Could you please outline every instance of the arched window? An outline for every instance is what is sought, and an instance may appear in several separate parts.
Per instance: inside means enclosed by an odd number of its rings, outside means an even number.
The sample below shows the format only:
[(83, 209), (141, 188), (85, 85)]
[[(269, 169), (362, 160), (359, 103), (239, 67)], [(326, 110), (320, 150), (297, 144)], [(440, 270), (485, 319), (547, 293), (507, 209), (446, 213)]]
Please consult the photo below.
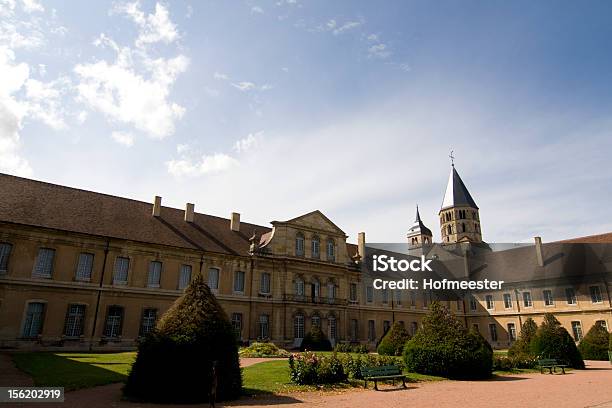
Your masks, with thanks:
[(466, 232), (466, 227), (465, 223), (462, 223), (462, 232), (466, 233), (464, 232)]
[(331, 238), (327, 240), (326, 250), (327, 248), (327, 260), (330, 261), (335, 261), (335, 241)]
[(296, 235), (295, 252), (296, 256), (304, 256), (304, 235), (300, 232), (299, 231)]
[(298, 277), (295, 281), (295, 292), (296, 296), (301, 297), (303, 297), (305, 294), (304, 281), (302, 278)]
[(317, 235), (312, 238), (312, 245), (311, 250), (312, 258), (319, 259), (320, 257), (320, 241)]
[(312, 327), (319, 327), (320, 329), (320, 316), (316, 315), (313, 315), (311, 318), (311, 323)]
[(447, 234), (450, 235), (452, 234), (452, 230), (450, 225), (448, 225), (447, 228)]
[(331, 304), (333, 304), (335, 300), (336, 294), (336, 287), (334, 283), (330, 281), (330, 282), (327, 283), (327, 290), (328, 302)]

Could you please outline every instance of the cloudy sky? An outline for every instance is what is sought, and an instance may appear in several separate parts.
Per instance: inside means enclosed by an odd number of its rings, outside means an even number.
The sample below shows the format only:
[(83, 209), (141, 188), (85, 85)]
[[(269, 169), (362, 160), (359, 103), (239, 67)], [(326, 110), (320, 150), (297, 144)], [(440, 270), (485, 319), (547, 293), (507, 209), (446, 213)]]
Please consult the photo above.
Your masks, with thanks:
[(195, 202), (197, 211), (227, 217), (231, 211), (242, 212), (244, 220), (265, 224), (320, 209), (345, 230), (352, 242), (359, 231), (367, 231), (368, 241), (403, 241), (418, 203), (424, 220), (439, 240), (437, 215), (450, 169), (448, 154), (453, 149), (457, 168), (480, 208), (485, 241), (527, 241), (540, 234), (545, 241), (612, 231), (609, 207), (612, 197), (612, 6), (609, 2), (401, 1), (396, 2), (275, 0), (167, 2), (85, 2), (0, 0), (0, 172), (149, 201), (157, 194), (163, 196), (164, 204), (183, 209), (185, 201)]

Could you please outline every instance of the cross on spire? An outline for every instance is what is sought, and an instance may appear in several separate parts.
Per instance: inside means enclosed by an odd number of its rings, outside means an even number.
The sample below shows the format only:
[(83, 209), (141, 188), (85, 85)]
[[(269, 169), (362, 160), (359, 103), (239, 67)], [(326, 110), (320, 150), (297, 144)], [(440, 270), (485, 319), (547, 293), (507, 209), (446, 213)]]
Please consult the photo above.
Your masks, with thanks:
[(454, 168), (454, 158), (455, 158), (453, 154), (454, 150), (451, 150), (449, 156), (449, 157), (451, 160), (451, 164)]

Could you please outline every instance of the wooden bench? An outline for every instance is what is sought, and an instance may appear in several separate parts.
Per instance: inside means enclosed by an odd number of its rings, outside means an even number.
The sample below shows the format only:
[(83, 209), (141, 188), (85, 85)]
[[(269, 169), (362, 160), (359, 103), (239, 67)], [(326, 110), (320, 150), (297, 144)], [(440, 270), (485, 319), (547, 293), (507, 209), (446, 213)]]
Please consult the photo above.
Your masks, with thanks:
[(364, 367), (361, 369), (361, 373), (364, 379), (364, 388), (367, 388), (368, 381), (374, 381), (374, 389), (378, 391), (377, 385), (378, 380), (393, 380), (393, 385), (395, 385), (395, 379), (401, 379), (402, 381), (403, 388), (407, 388), (405, 382), (406, 376), (402, 374), (401, 370), (398, 366), (392, 365), (387, 366), (371, 367)]
[(537, 361), (540, 368), (541, 373), (543, 373), (543, 370), (547, 368), (548, 369), (550, 374), (556, 373), (556, 369), (557, 367), (561, 369), (562, 373), (565, 374), (565, 370), (563, 369), (568, 366), (567, 365), (562, 363), (555, 359), (541, 359)]

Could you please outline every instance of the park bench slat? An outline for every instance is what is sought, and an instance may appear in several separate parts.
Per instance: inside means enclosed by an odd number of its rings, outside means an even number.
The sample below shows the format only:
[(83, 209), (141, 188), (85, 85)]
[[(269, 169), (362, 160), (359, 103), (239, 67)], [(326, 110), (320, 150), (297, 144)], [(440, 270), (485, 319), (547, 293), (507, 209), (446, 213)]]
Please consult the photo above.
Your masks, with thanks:
[(555, 359), (541, 359), (537, 361), (540, 368), (541, 374), (545, 368), (550, 370), (548, 371), (551, 375), (554, 371), (556, 374), (556, 368), (560, 368), (561, 369), (563, 374), (565, 374), (565, 370), (564, 369), (568, 365)]
[(377, 385), (377, 380), (385, 380), (392, 379), (395, 384), (395, 379), (401, 379), (404, 388), (407, 388), (405, 382), (405, 377), (398, 366), (390, 365), (391, 366), (369, 367), (364, 367), (360, 370), (364, 379), (364, 387), (367, 388), (367, 381), (374, 381), (375, 385), (374, 389), (378, 390)]

